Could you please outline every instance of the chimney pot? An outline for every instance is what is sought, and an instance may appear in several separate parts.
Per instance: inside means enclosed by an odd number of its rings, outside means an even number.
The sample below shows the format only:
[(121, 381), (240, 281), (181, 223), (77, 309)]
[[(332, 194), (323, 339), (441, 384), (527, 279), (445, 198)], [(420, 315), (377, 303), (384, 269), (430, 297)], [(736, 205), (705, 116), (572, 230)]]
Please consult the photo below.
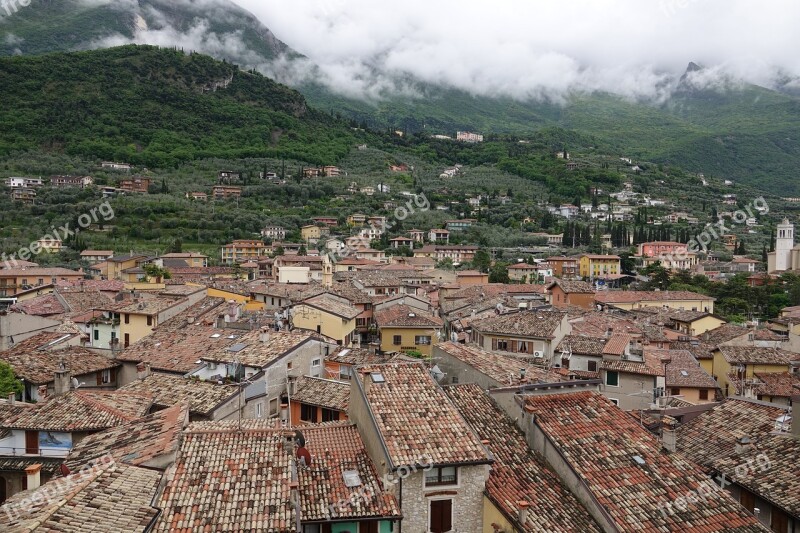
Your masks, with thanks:
[(528, 509), (530, 505), (528, 501), (517, 501), (518, 511), (518, 517), (520, 524), (524, 525), (527, 521), (528, 517)]
[(54, 381), (55, 385), (55, 395), (58, 396), (65, 394), (70, 391), (71, 387), (71, 375), (70, 371), (63, 367), (63, 361), (62, 364), (62, 368), (55, 372), (55, 377)]
[(33, 490), (39, 488), (41, 484), (41, 478), (40, 474), (42, 466), (41, 464), (34, 464), (24, 469), (27, 477), (27, 490)]
[(12, 392), (13, 393), (9, 393), (8, 398), (8, 402), (10, 406), (14, 406), (16, 401), (16, 394)]

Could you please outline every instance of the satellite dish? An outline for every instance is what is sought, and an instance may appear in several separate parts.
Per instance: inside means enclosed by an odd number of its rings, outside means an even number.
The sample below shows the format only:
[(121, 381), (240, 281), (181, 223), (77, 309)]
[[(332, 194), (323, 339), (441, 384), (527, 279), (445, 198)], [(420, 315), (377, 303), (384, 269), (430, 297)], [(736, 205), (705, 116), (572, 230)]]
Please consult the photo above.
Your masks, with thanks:
[(77, 379), (78, 378), (73, 377), (71, 380), (71, 384), (73, 389), (79, 389), (81, 385)]
[(296, 455), (299, 463), (305, 466), (310, 467), (312, 462), (312, 458), (310, 453), (307, 448), (301, 446), (297, 450)]
[(444, 379), (445, 375), (438, 366), (439, 365), (434, 365), (430, 370), (430, 372), (433, 378), (438, 382), (440, 382)]

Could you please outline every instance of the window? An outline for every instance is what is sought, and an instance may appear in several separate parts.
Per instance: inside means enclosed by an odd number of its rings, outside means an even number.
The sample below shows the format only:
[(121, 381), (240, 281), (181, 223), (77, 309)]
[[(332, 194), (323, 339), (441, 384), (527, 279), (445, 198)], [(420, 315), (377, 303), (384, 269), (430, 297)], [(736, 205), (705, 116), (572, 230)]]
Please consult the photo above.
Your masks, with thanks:
[(430, 500), (429, 519), (429, 529), (431, 533), (444, 533), (450, 531), (452, 528), (452, 513), (453, 511), (451, 498), (444, 500)]
[(130, 335), (127, 333), (125, 333), (124, 336), (124, 347), (126, 347), (126, 348), (130, 346)]
[(350, 380), (351, 378), (352, 371), (351, 367), (343, 365), (340, 365), (339, 370), (339, 378), (342, 380)]
[(301, 404), (301, 415), (300, 417), (302, 421), (311, 422), (317, 422), (317, 408), (318, 407), (302, 403)]
[(42, 286), (40, 285), (44, 285), (44, 280), (43, 278), (39, 278), (37, 282), (37, 285)]
[(279, 402), (277, 398), (275, 398), (270, 400), (269, 405), (269, 410), (270, 416), (275, 416), (279, 414)]
[(614, 405), (619, 406), (619, 401), (618, 399), (610, 398), (609, 399)]
[(459, 382), (459, 378), (456, 376), (452, 376), (451, 379), (451, 383), (454, 384), (458, 384)]
[(699, 399), (702, 400), (708, 400), (709, 395), (708, 394), (708, 389), (701, 389), (699, 392)]
[(25, 431), (25, 454), (31, 454), (38, 455), (39, 451), (39, 431)]
[(615, 387), (619, 386), (619, 377), (618, 372), (614, 371), (606, 371), (606, 385)]
[(129, 324), (130, 322), (130, 316), (129, 314), (125, 314), (124, 317), (124, 322), (125, 324)]
[(507, 351), (508, 349), (508, 342), (505, 340), (498, 340), (497, 343), (497, 348), (498, 350)]
[(289, 362), (287, 362), (286, 368), (288, 369), (286, 370), (291, 370), (293, 365), (291, 361)]
[(317, 367), (321, 366), (321, 360), (322, 359), (318, 358), (313, 360), (312, 361), (311, 365), (313, 369), (313, 367)]
[(673, 387), (672, 389), (671, 387), (671, 394), (672, 396), (676, 396), (680, 395), (680, 388)]
[(457, 467), (453, 466), (448, 467), (435, 467), (430, 470), (425, 472), (425, 486), (435, 486), (458, 485), (458, 474)]
[(595, 372), (597, 371), (597, 362), (595, 361), (588, 361), (587, 363), (587, 367), (588, 371)]
[(322, 408), (322, 422), (330, 422), (339, 420), (339, 411), (334, 410), (330, 409)]
[(111, 383), (112, 379), (112, 371), (111, 369), (107, 369), (102, 371), (102, 384), (107, 384)]
[(402, 344), (402, 339), (401, 335), (394, 335), (393, 338), (393, 345), (398, 346)]
[(255, 404), (255, 417), (258, 418), (262, 418), (263, 416), (263, 402), (259, 402)]
[(28, 285), (28, 282), (27, 278), (23, 278), (22, 281), (22, 285), (24, 286)]
[(94, 331), (93, 329), (93, 335), (94, 341), (99, 341), (99, 330), (95, 329)]
[(415, 345), (430, 345), (431, 343), (431, 336), (415, 336)]
[(152, 326), (153, 324), (153, 317), (151, 316), (147, 316), (147, 326)]

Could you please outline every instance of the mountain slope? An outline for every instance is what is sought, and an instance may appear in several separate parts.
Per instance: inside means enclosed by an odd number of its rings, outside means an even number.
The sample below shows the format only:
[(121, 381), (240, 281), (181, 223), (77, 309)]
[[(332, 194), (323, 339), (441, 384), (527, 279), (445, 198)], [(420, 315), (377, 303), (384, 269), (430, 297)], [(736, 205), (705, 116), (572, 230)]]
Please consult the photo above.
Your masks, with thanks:
[(5, 39), (0, 40), (0, 55), (35, 54), (59, 51), (70, 51), (130, 43), (138, 36), (149, 43), (180, 46), (244, 65), (258, 64), (284, 54), (298, 56), (280, 41), (250, 13), (226, 0), (91, 0), (40, 0), (20, 9), (11, 16), (0, 19), (0, 29), (4, 34)]
[(233, 158), (274, 156), (289, 157), (316, 163), (330, 163), (347, 153), (355, 141), (350, 130), (327, 115), (308, 108), (302, 95), (259, 74), (245, 71), (206, 56), (147, 46), (130, 45), (106, 50), (0, 59), (0, 97), (4, 103), (0, 110), (0, 155), (16, 150), (43, 149), (96, 158), (117, 159), (154, 167), (174, 166), (180, 162), (205, 157)]

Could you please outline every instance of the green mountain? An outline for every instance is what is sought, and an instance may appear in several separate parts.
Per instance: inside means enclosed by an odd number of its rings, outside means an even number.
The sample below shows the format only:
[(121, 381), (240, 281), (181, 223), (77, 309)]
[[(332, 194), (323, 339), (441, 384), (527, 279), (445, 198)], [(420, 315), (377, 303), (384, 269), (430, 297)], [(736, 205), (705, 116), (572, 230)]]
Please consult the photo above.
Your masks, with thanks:
[[(512, 98), (474, 95), (459, 89), (423, 83), (413, 79), (395, 80), (416, 90), (416, 97), (401, 97), (388, 93), (376, 103), (343, 97), (322, 84), (309, 81), (297, 87), (312, 106), (378, 129), (386, 128), (451, 134), (460, 129), (528, 136), (543, 128), (557, 127), (576, 130), (599, 141), (608, 150), (628, 157), (681, 166), (688, 170), (724, 178), (788, 196), (800, 196), (800, 183), (794, 175), (800, 164), (800, 96), (722, 79), (716, 88), (695, 87), (691, 79), (703, 69), (692, 63), (669, 100), (662, 103), (639, 102), (604, 93), (578, 93), (565, 96), (564, 102), (520, 101)], [(76, 0), (40, 0), (0, 20), (0, 54), (27, 54), (101, 47), (136, 38), (193, 49), (248, 68), (271, 71), (270, 60), (278, 56), (300, 58), (252, 15), (227, 0), (135, 0), (123, 2)], [(280, 67), (292, 74), (292, 61)], [(303, 59), (302, 69), (308, 69), (308, 62)]]
[(297, 55), (278, 39), (249, 12), (226, 0), (131, 0), (127, 1), (79, 0), (38, 0), (25, 7), (19, 7), (12, 15), (0, 18), (0, 30), (5, 38), (0, 41), (0, 55), (39, 54), (50, 52), (81, 50), (96, 47), (100, 44), (122, 44), (142, 32), (153, 32), (160, 37), (160, 41), (192, 49), (242, 64), (262, 62), (282, 54)]
[(286, 157), (326, 165), (347, 154), (355, 142), (351, 131), (341, 122), (308, 107), (302, 95), (255, 72), (249, 72), (207, 56), (148, 46), (129, 45), (105, 50), (0, 58), (0, 96), (4, 104), (0, 109), (0, 156), (21, 150), (62, 151), (70, 155), (128, 161), (150, 167), (170, 167), (184, 161), (206, 158)]

